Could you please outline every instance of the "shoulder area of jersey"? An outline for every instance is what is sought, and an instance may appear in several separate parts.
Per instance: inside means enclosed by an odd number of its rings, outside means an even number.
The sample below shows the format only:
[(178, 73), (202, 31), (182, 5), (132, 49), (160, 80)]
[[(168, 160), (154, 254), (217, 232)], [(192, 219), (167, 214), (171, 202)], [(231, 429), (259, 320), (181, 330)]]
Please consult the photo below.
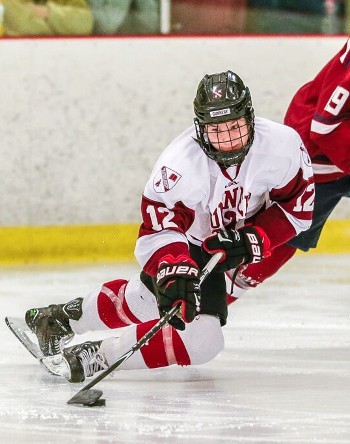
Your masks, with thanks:
[(195, 129), (193, 125), (184, 131), (169, 143), (163, 151), (158, 161), (163, 161), (166, 159), (177, 164), (182, 164), (182, 165), (187, 163), (191, 164), (194, 162), (207, 162), (207, 157), (196, 141), (196, 134)]
[(183, 193), (195, 193), (195, 190), (205, 188), (205, 184), (210, 182), (211, 169), (209, 163), (210, 160), (205, 154), (199, 145), (194, 139), (196, 133), (193, 126), (182, 133), (168, 145), (158, 159), (154, 166), (150, 179), (153, 190), (157, 193), (165, 193), (170, 192), (169, 194), (178, 193), (179, 189)]
[(258, 141), (264, 145), (264, 142), (272, 146), (290, 144), (292, 145), (295, 144), (299, 147), (301, 142), (301, 138), (297, 131), (290, 127), (282, 123), (279, 123), (269, 119), (259, 117), (255, 117), (255, 140)]

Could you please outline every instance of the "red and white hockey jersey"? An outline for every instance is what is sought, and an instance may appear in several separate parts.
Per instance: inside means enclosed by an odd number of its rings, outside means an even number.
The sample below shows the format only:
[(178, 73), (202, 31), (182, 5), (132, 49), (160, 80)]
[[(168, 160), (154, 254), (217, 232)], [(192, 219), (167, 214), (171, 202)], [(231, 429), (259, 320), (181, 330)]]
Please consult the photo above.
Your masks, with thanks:
[(136, 258), (147, 273), (155, 275), (159, 261), (165, 254), (188, 254), (188, 242), (198, 245), (207, 237), (221, 228), (239, 228), (249, 223), (259, 226), (266, 232), (270, 239), (272, 248), (284, 243), (300, 232), (307, 229), (311, 223), (314, 195), (313, 177), (310, 159), (298, 134), (291, 128), (256, 116), (254, 141), (243, 163), (239, 166), (232, 166), (227, 169), (220, 168), (216, 162), (208, 158), (194, 139), (196, 136), (194, 126), (186, 130), (169, 145), (157, 161), (143, 194), (141, 207), (143, 219), (135, 249)]
[(344, 46), (327, 64), (312, 81), (303, 86), (295, 95), (287, 111), (284, 122), (295, 129), (300, 135), (311, 157), (316, 182), (328, 182), (350, 174), (350, 77), (350, 39)]

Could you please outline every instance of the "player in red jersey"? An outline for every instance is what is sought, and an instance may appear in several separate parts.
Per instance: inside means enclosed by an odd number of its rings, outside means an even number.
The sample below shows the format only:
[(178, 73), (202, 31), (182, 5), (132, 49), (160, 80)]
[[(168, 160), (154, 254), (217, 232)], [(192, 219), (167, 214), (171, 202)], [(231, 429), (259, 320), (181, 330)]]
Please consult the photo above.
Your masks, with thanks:
[[(315, 196), (313, 220), (311, 227), (292, 239), (279, 250), (280, 258), (276, 254), (260, 264), (250, 265), (237, 276), (233, 293), (229, 297), (229, 302), (242, 295), (245, 290), (255, 286), (272, 274), (294, 255), (297, 249), (307, 251), (311, 248), (316, 248), (320, 236), (325, 223), (336, 206), (343, 197), (350, 197), (350, 39), (341, 50), (327, 63), (314, 79), (303, 86), (297, 91), (290, 104), (285, 117), (285, 124), (295, 129), (300, 135), (310, 155), (315, 179)], [(305, 200), (302, 205), (306, 206), (312, 202)]]
[(312, 81), (306, 84), (297, 91), (287, 111), (285, 118), (285, 123), (298, 131), (308, 151), (311, 158), (316, 183), (328, 183), (344, 178), (349, 178), (350, 170), (350, 146), (349, 142), (350, 126), (350, 39), (344, 46), (323, 68)]
[(315, 180), (315, 199), (313, 221), (309, 229), (289, 242), (291, 246), (306, 251), (316, 247), (323, 228), (326, 221), (336, 206), (343, 197), (350, 197), (350, 43), (349, 39), (341, 50), (332, 58), (313, 80), (302, 87), (295, 95), (287, 111), (284, 122), (299, 132), (311, 157)]

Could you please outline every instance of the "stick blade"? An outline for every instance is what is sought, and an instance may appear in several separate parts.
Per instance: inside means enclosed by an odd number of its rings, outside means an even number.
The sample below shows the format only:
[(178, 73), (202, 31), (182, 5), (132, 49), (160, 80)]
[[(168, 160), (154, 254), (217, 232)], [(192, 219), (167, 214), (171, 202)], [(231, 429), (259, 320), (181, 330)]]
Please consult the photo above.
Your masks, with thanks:
[(78, 404), (87, 406), (100, 405), (104, 405), (99, 402), (100, 398), (101, 397), (103, 393), (101, 390), (91, 389), (83, 389), (77, 393), (70, 399), (67, 402), (67, 404)]

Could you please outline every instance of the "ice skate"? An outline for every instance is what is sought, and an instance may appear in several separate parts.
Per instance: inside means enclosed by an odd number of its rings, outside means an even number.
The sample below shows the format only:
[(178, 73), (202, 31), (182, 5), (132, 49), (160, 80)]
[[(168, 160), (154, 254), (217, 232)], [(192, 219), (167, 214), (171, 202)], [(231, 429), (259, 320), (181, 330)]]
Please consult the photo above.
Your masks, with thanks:
[(65, 304), (53, 305), (41, 308), (33, 308), (28, 310), (25, 315), (25, 320), (28, 326), (36, 336), (41, 350), (44, 356), (53, 356), (61, 353), (62, 343), (67, 343), (74, 335), (69, 323), (70, 319), (78, 320), (81, 316), (82, 312), (82, 298), (77, 298)]
[(104, 356), (99, 351), (102, 341), (97, 341), (93, 342), (87, 342), (67, 348), (63, 350), (63, 359), (67, 367), (67, 373), (62, 375), (71, 382), (76, 383), (84, 381), (86, 377), (89, 377), (100, 371), (108, 368), (107, 362)]

